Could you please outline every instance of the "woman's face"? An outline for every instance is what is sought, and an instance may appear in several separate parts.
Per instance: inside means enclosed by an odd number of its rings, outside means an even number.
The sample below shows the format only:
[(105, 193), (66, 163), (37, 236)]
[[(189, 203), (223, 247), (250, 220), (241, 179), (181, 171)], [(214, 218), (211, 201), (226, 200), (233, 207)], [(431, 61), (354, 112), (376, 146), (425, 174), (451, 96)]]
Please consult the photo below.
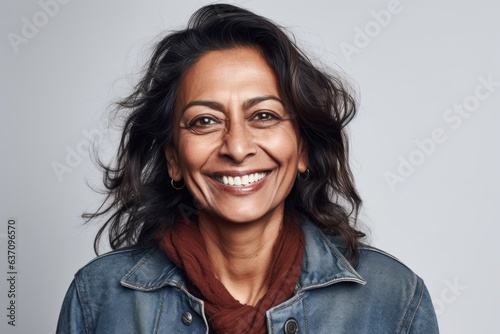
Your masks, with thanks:
[(170, 177), (177, 181), (183, 180), (199, 206), (200, 214), (237, 223), (252, 222), (283, 213), (284, 202), (292, 187), (298, 171), (305, 172), (307, 164), (307, 155), (296, 125), (291, 119), (283, 104), (276, 76), (259, 52), (250, 48), (234, 48), (206, 53), (188, 70), (181, 83), (174, 118), (174, 146), (168, 146), (165, 151)]

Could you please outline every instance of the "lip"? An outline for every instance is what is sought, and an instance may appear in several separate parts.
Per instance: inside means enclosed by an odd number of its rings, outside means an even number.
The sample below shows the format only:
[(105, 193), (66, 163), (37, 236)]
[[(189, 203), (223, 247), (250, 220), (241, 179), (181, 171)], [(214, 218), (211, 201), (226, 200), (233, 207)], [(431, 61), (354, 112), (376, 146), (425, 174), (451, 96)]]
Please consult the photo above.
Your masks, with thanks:
[[(214, 173), (210, 174), (210, 181), (219, 189), (234, 195), (248, 195), (256, 192), (261, 189), (267, 179), (272, 172), (272, 170), (266, 170), (258, 169), (260, 170), (236, 171), (227, 171)], [(266, 174), (263, 178), (258, 181), (249, 184), (245, 186), (235, 186), (227, 185), (215, 179), (215, 177), (230, 176), (242, 176), (251, 174), (255, 173), (264, 173)]]
[(259, 173), (264, 173), (268, 174), (272, 172), (272, 170), (270, 169), (254, 169), (252, 170), (248, 170), (240, 171), (236, 170), (220, 171), (212, 173), (209, 174), (210, 177), (231, 176), (242, 176), (250, 174)]

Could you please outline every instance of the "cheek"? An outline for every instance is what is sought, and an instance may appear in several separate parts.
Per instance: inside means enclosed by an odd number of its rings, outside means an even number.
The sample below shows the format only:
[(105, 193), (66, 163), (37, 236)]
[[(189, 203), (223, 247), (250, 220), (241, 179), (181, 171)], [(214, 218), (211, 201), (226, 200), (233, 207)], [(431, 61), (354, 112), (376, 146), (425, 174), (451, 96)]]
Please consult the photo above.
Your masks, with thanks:
[(214, 150), (214, 146), (216, 146), (213, 141), (206, 136), (201, 136), (179, 135), (179, 154), (180, 166), (184, 174), (185, 173), (195, 173), (208, 161), (211, 155)]
[(278, 128), (264, 131), (255, 137), (260, 138), (260, 146), (269, 154), (279, 161), (288, 162), (296, 160), (298, 156), (298, 139), (294, 131), (286, 128)]

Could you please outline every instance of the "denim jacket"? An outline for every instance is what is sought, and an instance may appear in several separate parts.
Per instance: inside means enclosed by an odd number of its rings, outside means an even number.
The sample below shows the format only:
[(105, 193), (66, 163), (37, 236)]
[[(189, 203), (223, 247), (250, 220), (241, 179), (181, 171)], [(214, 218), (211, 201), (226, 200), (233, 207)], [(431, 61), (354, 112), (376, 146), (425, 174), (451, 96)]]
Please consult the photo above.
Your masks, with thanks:
[[(322, 334), (349, 333), (410, 333), (433, 334), (439, 332), (436, 317), (429, 294), (421, 278), (392, 256), (372, 247), (362, 247), (358, 266), (354, 269), (343, 255), (344, 250), (338, 238), (325, 235), (312, 223), (304, 221), (305, 245), (302, 270), (294, 295), (284, 302), (266, 311), (268, 333), (299, 333)], [(96, 333), (100, 334), (149, 333), (209, 333), (203, 301), (190, 294), (186, 288), (182, 271), (175, 266), (160, 249), (140, 250), (127, 248), (108, 253), (96, 258), (77, 272), (63, 302), (57, 329), (57, 334)]]

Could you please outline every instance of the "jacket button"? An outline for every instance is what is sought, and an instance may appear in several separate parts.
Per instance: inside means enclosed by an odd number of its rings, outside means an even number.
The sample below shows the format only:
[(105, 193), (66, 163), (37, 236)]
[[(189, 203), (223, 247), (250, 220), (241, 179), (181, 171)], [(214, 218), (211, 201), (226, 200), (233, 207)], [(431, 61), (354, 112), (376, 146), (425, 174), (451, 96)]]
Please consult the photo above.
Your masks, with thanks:
[(284, 330), (285, 334), (294, 334), (298, 333), (298, 329), (299, 329), (298, 323), (295, 319), (291, 318), (285, 322)]
[(192, 315), (191, 313), (186, 311), (182, 315), (182, 321), (184, 325), (190, 325), (192, 321)]

